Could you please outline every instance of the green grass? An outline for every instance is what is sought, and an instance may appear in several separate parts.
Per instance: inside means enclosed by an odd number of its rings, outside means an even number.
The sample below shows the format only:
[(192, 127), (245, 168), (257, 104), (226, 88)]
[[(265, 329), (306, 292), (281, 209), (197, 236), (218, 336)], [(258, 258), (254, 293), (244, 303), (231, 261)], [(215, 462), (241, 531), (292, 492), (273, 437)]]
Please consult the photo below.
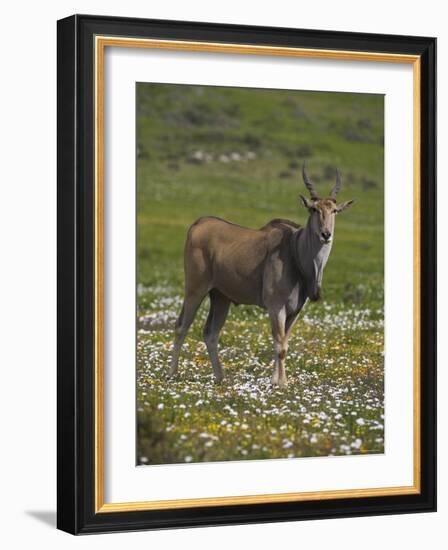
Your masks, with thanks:
[[(137, 89), (137, 226), (138, 327), (137, 354), (138, 462), (142, 464), (309, 456), (384, 452), (383, 412), (383, 261), (384, 241), (383, 218), (383, 97), (373, 95), (138, 84)], [(215, 386), (201, 334), (209, 300), (205, 300), (184, 347), (178, 380), (167, 381), (165, 375), (170, 355), (173, 325), (181, 305), (183, 278), (183, 248), (187, 229), (198, 216), (215, 215), (246, 226), (259, 227), (274, 217), (284, 217), (305, 224), (307, 213), (299, 204), (298, 195), (305, 192), (300, 173), (302, 161), (306, 159), (309, 174), (322, 196), (328, 193), (334, 181), (335, 169), (339, 168), (344, 182), (339, 200), (355, 199), (355, 206), (337, 217), (335, 242), (324, 275), (323, 302), (306, 305), (294, 330), (287, 359), (289, 386), (283, 390), (271, 388), (269, 381), (272, 368), (272, 342), (265, 312), (255, 307), (232, 307), (221, 337), (220, 353), (226, 374), (224, 385)]]

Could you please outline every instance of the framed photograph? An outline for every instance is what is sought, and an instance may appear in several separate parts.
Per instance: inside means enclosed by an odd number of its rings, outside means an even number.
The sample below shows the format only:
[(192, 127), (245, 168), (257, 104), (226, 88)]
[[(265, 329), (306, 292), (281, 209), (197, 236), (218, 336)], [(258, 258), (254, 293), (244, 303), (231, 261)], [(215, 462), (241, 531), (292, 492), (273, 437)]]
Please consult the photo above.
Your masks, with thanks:
[(281, 521), (431, 511), (436, 510), (436, 377), (435, 38), (426, 38), (75, 15), (58, 22), (58, 528), (74, 534), (160, 528)]

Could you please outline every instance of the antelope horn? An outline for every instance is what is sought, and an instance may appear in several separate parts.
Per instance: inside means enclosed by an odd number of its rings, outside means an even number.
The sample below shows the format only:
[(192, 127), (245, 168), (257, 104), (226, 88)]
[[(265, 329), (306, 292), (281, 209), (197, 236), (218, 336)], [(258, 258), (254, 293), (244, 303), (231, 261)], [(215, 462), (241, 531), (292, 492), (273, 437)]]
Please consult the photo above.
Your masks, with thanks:
[(339, 191), (340, 191), (342, 184), (342, 182), (339, 171), (337, 169), (336, 171), (336, 182), (332, 190), (331, 189), (330, 198), (335, 201), (336, 201), (336, 196)]
[(314, 200), (318, 199), (318, 196), (316, 192), (313, 184), (309, 179), (306, 173), (305, 165), (305, 161), (303, 164), (302, 172), (304, 183), (308, 190), (312, 199)]

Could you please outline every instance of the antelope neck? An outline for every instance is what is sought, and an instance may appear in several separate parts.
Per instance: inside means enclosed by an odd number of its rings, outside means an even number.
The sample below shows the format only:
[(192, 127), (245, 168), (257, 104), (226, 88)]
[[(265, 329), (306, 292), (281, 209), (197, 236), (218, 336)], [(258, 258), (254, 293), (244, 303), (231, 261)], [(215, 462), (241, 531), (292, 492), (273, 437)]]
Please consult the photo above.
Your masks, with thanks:
[(323, 275), (323, 271), (328, 259), (332, 246), (332, 242), (325, 244), (321, 243), (319, 238), (311, 228), (308, 221), (306, 226), (294, 234), (293, 239), (293, 248), (294, 256), (297, 266), (299, 272), (305, 280), (310, 299), (318, 299)]

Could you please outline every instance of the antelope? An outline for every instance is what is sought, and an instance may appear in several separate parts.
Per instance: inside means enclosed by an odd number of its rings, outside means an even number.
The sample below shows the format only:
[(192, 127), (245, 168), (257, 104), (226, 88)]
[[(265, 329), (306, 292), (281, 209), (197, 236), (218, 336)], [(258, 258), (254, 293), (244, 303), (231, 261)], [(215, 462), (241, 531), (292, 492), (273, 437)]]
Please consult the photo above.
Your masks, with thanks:
[(218, 357), (218, 344), (219, 334), (226, 320), (231, 303), (255, 305), (268, 311), (274, 343), (274, 369), (270, 383), (284, 387), (287, 383), (285, 361), (288, 348), (288, 340), (295, 322), (308, 299), (312, 301), (319, 301), (324, 269), (329, 257), (334, 237), (335, 216), (350, 206), (353, 200), (337, 204), (336, 197), (342, 185), (340, 174), (336, 171), (336, 181), (328, 198), (320, 198), (313, 184), (308, 177), (303, 163), (302, 176), (310, 198), (300, 195), (301, 202), (309, 214), (306, 226), (301, 226), (292, 221), (284, 219), (273, 219), (258, 230), (237, 225), (220, 218), (209, 216), (199, 218), (189, 228), (185, 244), (184, 255), (185, 288), (183, 305), (175, 326), (175, 336), (169, 376), (176, 375), (180, 352), (187, 333), (204, 298), (208, 293), (210, 300), (210, 309), (203, 333), (204, 338), (213, 369), (215, 381), (219, 384), (223, 379), (223, 370)]

